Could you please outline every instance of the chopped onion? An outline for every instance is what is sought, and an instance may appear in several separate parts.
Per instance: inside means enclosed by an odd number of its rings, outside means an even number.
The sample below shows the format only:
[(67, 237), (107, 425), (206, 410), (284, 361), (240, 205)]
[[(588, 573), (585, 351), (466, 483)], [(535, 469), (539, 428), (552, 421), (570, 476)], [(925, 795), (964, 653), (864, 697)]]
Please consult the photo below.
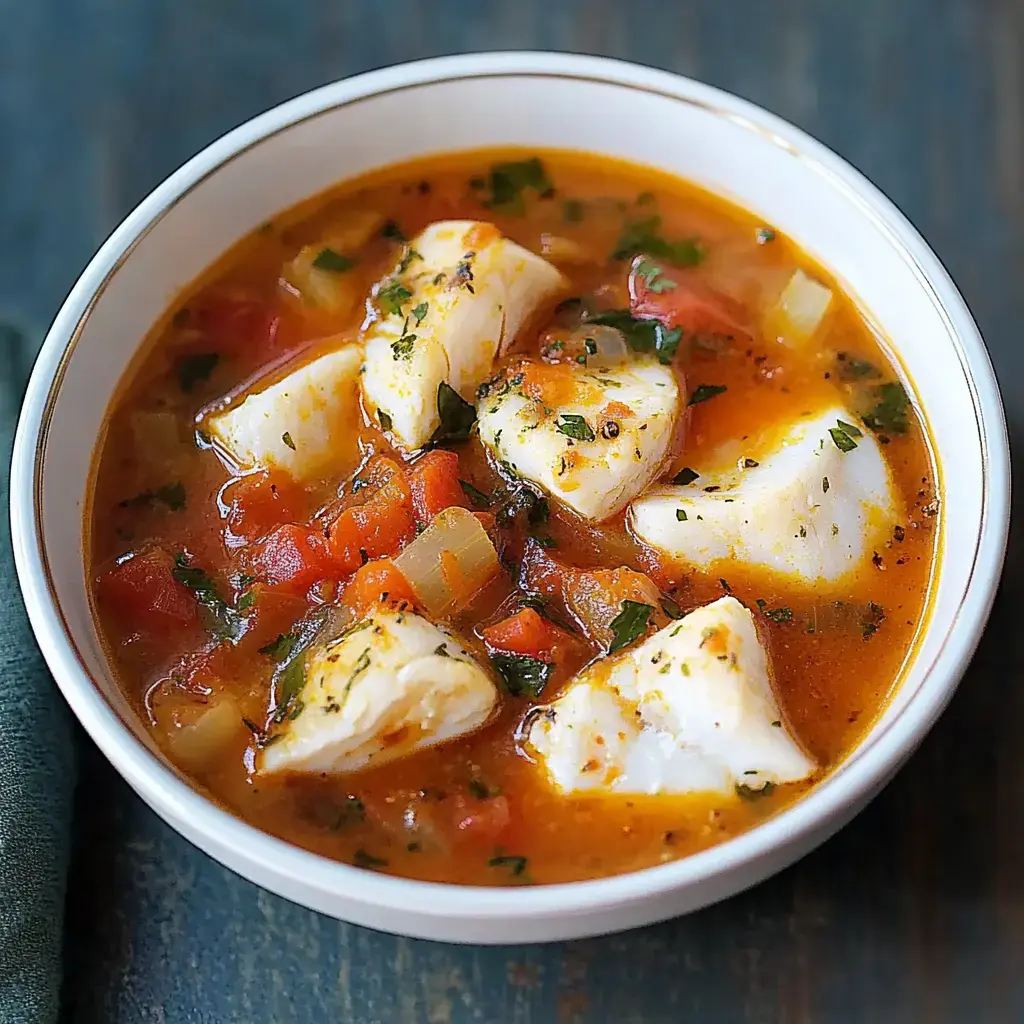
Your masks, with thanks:
[(303, 247), (299, 252), (284, 268), (282, 279), (282, 287), (296, 296), (306, 304), (323, 310), (333, 315), (343, 316), (353, 310), (361, 297), (359, 282), (349, 272), (318, 268), (314, 265), (325, 251), (346, 257), (346, 253), (339, 252), (326, 242)]
[(441, 512), (420, 536), (407, 546), (395, 560), (395, 565), (406, 578), (419, 601), (430, 614), (437, 616), (453, 614), (465, 606), (476, 592), (493, 578), (499, 569), (498, 554), (480, 521), (471, 512), (453, 506)]
[(232, 698), (222, 695), (213, 702), (202, 708), (191, 721), (180, 721), (186, 716), (179, 714), (172, 716), (177, 720), (167, 732), (168, 747), (175, 760), (194, 770), (201, 770), (212, 764), (214, 760), (240, 738), (245, 729), (240, 710)]
[(814, 280), (798, 269), (793, 274), (775, 304), (768, 312), (766, 320), (766, 332), (783, 342), (804, 344), (813, 337), (826, 313), (832, 300), (832, 291)]
[(596, 361), (607, 364), (616, 364), (626, 362), (629, 358), (629, 347), (623, 334), (616, 328), (606, 325), (598, 324), (590, 325), (584, 324), (572, 331), (573, 351), (579, 346), (589, 357), (593, 357)]

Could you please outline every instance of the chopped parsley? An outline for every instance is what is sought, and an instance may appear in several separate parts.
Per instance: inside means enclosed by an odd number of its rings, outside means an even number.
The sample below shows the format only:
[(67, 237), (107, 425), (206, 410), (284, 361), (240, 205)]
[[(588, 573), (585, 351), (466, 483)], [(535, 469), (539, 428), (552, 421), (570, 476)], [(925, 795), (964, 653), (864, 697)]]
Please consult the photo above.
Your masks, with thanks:
[(792, 621), (793, 617), (793, 611), (787, 606), (783, 606), (773, 609), (767, 608), (767, 602), (763, 599), (757, 599), (756, 603), (758, 608), (764, 616), (777, 623), (782, 623)]
[(727, 387), (723, 385), (703, 384), (699, 384), (694, 390), (689, 400), (688, 405), (692, 406), (701, 403), (727, 391)]
[(414, 344), (417, 339), (417, 335), (405, 332), (404, 328), (401, 337), (390, 345), (394, 360), (405, 359), (411, 358)]
[(188, 393), (192, 391), (196, 385), (208, 379), (220, 360), (220, 355), (215, 352), (205, 352), (186, 356), (178, 362), (176, 369), (179, 385), (182, 391)]
[(159, 487), (152, 491), (143, 492), (131, 498), (122, 500), (118, 505), (123, 508), (143, 508), (152, 507), (158, 504), (165, 506), (169, 511), (179, 511), (185, 508), (186, 502), (186, 493), (183, 485), (180, 481)]
[(488, 496), (468, 482), (460, 479), (460, 486), (467, 499), (474, 508), (482, 510), (486, 509), (490, 506), (491, 502)]
[(260, 652), (270, 655), (277, 663), (273, 676), (274, 708), (273, 721), (278, 724), (287, 718), (294, 719), (303, 709), (298, 697), (305, 680), (305, 652), (312, 645), (328, 620), (331, 613), (327, 606), (323, 606), (298, 622), (290, 633), (279, 636), (276, 640), (262, 648)]
[(388, 220), (381, 230), (381, 237), (402, 243), (406, 242), (408, 239), (397, 222), (393, 220)]
[(758, 245), (763, 245), (768, 244), (774, 241), (776, 237), (776, 233), (773, 229), (765, 227), (760, 227), (756, 229), (755, 236)]
[(651, 293), (660, 294), (678, 287), (676, 282), (664, 276), (663, 268), (647, 259), (641, 259), (635, 269), (635, 273), (646, 282), (647, 288)]
[(393, 428), (393, 420), (389, 413), (378, 407), (377, 413), (377, 417), (382, 430), (387, 431), (391, 431)]
[(321, 250), (312, 263), (313, 268), (333, 273), (343, 273), (354, 267), (356, 261), (328, 247)]
[(521, 877), (525, 872), (529, 860), (524, 856), (518, 855), (508, 855), (500, 854), (488, 859), (488, 867), (507, 867), (513, 877)]
[(514, 697), (539, 697), (554, 671), (554, 665), (526, 655), (498, 652), (491, 655), (492, 664), (504, 683), (506, 690)]
[(566, 436), (575, 440), (588, 442), (594, 441), (596, 436), (593, 430), (582, 415), (574, 414), (561, 414), (561, 422), (556, 422), (556, 429)]
[(696, 237), (671, 241), (666, 239), (660, 234), (661, 218), (658, 214), (641, 221), (634, 221), (626, 224), (611, 255), (611, 259), (622, 260), (641, 254), (658, 259), (662, 259), (680, 267), (696, 266), (704, 258), (704, 251)]
[(172, 574), (173, 578), (193, 592), (203, 611), (207, 627), (219, 637), (235, 644), (245, 632), (246, 620), (220, 596), (212, 579), (205, 570), (191, 565), (190, 557), (181, 551), (176, 557)]
[(289, 448), (294, 451), (296, 450), (296, 446), (289, 432), (285, 431), (282, 435), (282, 442)]
[(839, 351), (836, 357), (838, 365), (838, 372), (841, 379), (848, 382), (860, 380), (881, 375), (875, 365), (868, 361), (851, 355), (843, 351)]
[(676, 509), (676, 517), (677, 521), (683, 522), (687, 521), (688, 517), (686, 512), (683, 508)]
[(604, 311), (588, 318), (588, 323), (612, 326), (621, 331), (630, 347), (635, 351), (656, 354), (660, 362), (667, 365), (672, 362), (682, 337), (681, 327), (666, 329), (660, 321), (652, 318), (636, 318), (626, 309)]
[(640, 638), (646, 631), (650, 617), (655, 610), (652, 605), (626, 599), (622, 601), (620, 613), (610, 622), (610, 628), (614, 634), (608, 649), (609, 654), (615, 653)]
[(824, 494), (827, 494), (830, 488), (830, 483), (827, 476), (822, 478), (822, 490)]
[(902, 434), (908, 430), (908, 412), (910, 405), (909, 398), (902, 384), (898, 382), (888, 382), (876, 386), (872, 389), (874, 404), (872, 408), (862, 416), (864, 423), (874, 432), (886, 434)]
[(360, 848), (355, 851), (352, 864), (357, 867), (369, 870), (376, 870), (388, 866), (388, 860), (368, 854), (364, 849)]
[(866, 640), (876, 632), (886, 616), (883, 607), (869, 600), (866, 612), (862, 618), (861, 623), (862, 637)]
[(388, 315), (402, 315), (402, 305), (412, 297), (411, 291), (399, 281), (392, 281), (379, 290), (376, 297), (380, 308)]
[(835, 445), (841, 452), (846, 453), (854, 450), (857, 446), (857, 442), (842, 427), (838, 426), (829, 429), (829, 433)]
[(411, 311), (412, 315), (415, 320), (415, 326), (419, 326), (428, 313), (429, 306), (427, 302), (423, 301), (415, 306)]
[(437, 408), (440, 422), (431, 439), (431, 443), (435, 445), (465, 441), (469, 436), (476, 421), (476, 411), (473, 405), (467, 402), (446, 382), (442, 381), (439, 385), (437, 395)]
[(487, 180), (488, 198), (484, 200), (483, 205), (490, 208), (498, 208), (507, 213), (522, 213), (524, 209), (524, 193), (531, 190), (541, 197), (553, 193), (553, 186), (540, 159), (535, 156), (524, 160), (500, 162), (493, 165)]
[(682, 618), (683, 614), (679, 604), (674, 600), (668, 597), (662, 597), (660, 602), (663, 612), (671, 619), (676, 620)]
[(692, 468), (684, 467), (672, 480), (673, 484), (680, 485), (687, 485), (699, 479), (699, 474), (695, 472)]

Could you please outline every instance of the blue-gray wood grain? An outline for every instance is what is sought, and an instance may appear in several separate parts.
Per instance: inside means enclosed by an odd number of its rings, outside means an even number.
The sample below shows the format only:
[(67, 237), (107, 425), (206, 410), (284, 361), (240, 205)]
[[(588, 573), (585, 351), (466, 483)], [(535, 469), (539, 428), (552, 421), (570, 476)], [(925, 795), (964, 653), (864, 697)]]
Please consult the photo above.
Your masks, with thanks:
[[(83, 741), (76, 853), (69, 889), (64, 1016), (68, 1022), (515, 1022), (881, 1022), (1024, 1021), (1024, 719), (1021, 534), (1017, 528), (993, 624), (947, 715), (897, 779), (852, 826), (800, 864), (751, 892), (689, 918), (623, 936), (543, 947), (469, 949), (394, 938), (334, 922), (264, 893), (216, 865), (161, 824)], [(921, 228), (960, 284), (992, 349), (1016, 440), (1024, 427), (1024, 4), (1018, 0), (630, 0), (312, 2), (256, 0), (0, 0), (0, 318), (39, 337), (79, 270), (115, 222), (170, 171), (226, 129), (278, 101), (334, 78), (405, 59), (476, 49), (530, 47), (597, 52), (667, 67), (735, 91), (802, 125), (868, 174)]]

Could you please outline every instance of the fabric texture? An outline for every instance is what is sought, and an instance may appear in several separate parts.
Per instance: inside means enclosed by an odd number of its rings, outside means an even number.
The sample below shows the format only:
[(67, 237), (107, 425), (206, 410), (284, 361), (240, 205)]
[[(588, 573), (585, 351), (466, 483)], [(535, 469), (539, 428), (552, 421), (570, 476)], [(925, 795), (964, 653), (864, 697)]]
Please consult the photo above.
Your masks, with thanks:
[(56, 1019), (60, 982), (60, 961), (66, 869), (69, 855), (74, 769), (73, 735), (70, 713), (44, 664), (28, 624), (14, 570), (8, 510), (10, 454), (22, 392), (34, 349), (18, 332), (0, 325), (0, 444), (6, 454), (0, 496), (0, 594), (4, 600), (0, 614), (0, 878), (0, 1024), (45, 1024)]

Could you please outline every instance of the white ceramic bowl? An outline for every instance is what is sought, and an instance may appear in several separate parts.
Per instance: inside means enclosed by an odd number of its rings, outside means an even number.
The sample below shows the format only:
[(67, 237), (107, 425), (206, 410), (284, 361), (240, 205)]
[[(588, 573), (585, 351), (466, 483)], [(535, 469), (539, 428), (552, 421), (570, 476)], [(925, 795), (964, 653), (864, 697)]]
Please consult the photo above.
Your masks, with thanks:
[[(32, 625), (58, 684), (87, 731), (139, 795), (180, 833), (224, 864), (266, 888), (325, 913), (381, 929), (442, 940), (493, 943), (577, 937), (635, 926), (687, 912), (746, 888), (788, 865), (843, 825), (880, 789), (927, 732), (951, 696), (982, 632), (998, 581), (1008, 526), (1009, 460), (999, 392), (983, 342), (957, 289), (924, 241), (893, 205), (852, 168), (799, 130), (745, 101), (671, 74), (598, 58), (536, 53), (490, 54), (428, 60), (362, 75), (304, 95), (239, 127), (196, 156), (145, 199), (104, 244), (71, 292), (45, 340), (27, 392), (16, 441), (11, 483), (13, 532), (17, 565)], [(790, 236), (845, 283), (891, 342), (928, 422), (940, 469), (941, 539), (929, 619), (907, 664), (901, 688), (865, 741), (839, 769), (796, 805), (736, 839), (678, 862), (604, 880), (530, 888), (475, 888), (422, 883), (366, 872), (296, 849), (243, 823), (199, 795), (161, 756), (113, 683), (89, 609), (83, 563), (83, 516), (91, 458), (111, 394), (142, 339), (171, 299), (231, 243), (278, 211), (353, 174), (430, 152), (504, 144), (576, 148), (662, 167), (732, 198)]]

